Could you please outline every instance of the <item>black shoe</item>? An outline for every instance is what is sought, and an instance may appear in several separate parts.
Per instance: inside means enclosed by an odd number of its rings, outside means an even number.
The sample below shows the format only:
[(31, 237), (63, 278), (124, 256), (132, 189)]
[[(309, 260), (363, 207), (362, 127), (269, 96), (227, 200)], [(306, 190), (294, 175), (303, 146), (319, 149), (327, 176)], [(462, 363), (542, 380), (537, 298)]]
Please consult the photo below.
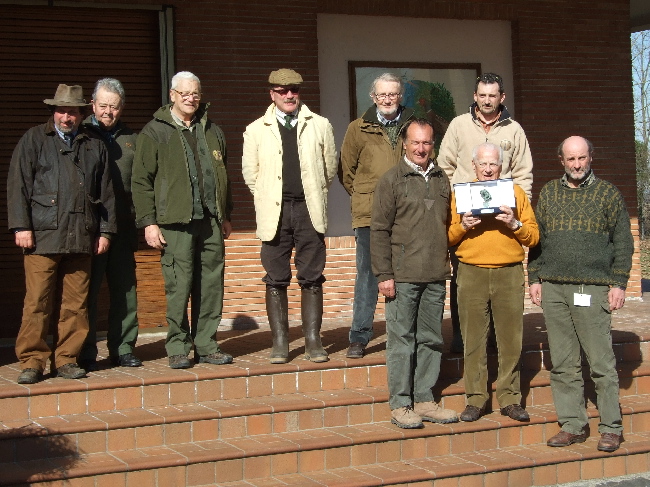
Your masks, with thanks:
[(57, 368), (57, 376), (66, 379), (78, 379), (86, 377), (86, 371), (80, 367), (75, 363), (69, 363)]
[(514, 404), (501, 408), (501, 414), (509, 417), (514, 420), (522, 422), (526, 422), (530, 420), (529, 414), (518, 404)]
[(35, 384), (43, 379), (43, 375), (41, 371), (37, 369), (31, 368), (27, 368), (22, 370), (17, 380), (17, 384)]
[(479, 408), (471, 405), (467, 405), (465, 409), (460, 416), (460, 420), (466, 422), (473, 422), (478, 420), (482, 416), (484, 412), (484, 408)]
[(186, 369), (191, 367), (191, 363), (186, 355), (174, 355), (169, 357), (169, 367), (173, 369)]
[(199, 363), (206, 363), (214, 365), (220, 365), (229, 364), (233, 362), (233, 357), (227, 353), (219, 352), (215, 352), (201, 357), (199, 357)]
[(93, 360), (78, 360), (78, 366), (88, 372), (95, 372), (99, 370), (99, 367), (96, 360), (92, 359)]
[(363, 358), (365, 350), (366, 345), (362, 343), (358, 342), (353, 342), (355, 343), (351, 343), (347, 351), (346, 356), (348, 358), (358, 359)]
[(130, 367), (139, 367), (143, 365), (142, 361), (132, 353), (128, 353), (126, 354), (122, 354), (117, 357), (113, 356), (110, 357), (110, 361), (113, 366)]

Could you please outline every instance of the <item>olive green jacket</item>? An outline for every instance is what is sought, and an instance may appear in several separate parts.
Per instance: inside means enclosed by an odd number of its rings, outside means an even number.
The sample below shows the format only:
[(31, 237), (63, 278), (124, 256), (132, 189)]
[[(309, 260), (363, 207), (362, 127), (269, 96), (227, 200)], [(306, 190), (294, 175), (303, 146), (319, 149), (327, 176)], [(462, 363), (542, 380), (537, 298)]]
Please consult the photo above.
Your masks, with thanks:
[[(132, 176), (132, 192), (136, 213), (136, 225), (140, 228), (155, 224), (190, 223), (193, 214), (192, 187), (184, 138), (180, 128), (171, 117), (171, 104), (161, 107), (154, 115), (154, 119), (147, 124), (138, 136)], [(226, 148), (225, 137), (221, 129), (207, 117), (208, 104), (201, 104), (196, 114), (197, 122), (196, 130), (202, 129), (205, 137), (197, 137), (201, 164), (204, 174), (215, 178), (217, 215), (218, 221), (229, 220), (233, 205), (230, 185), (226, 169)]]
[[(393, 147), (385, 130), (377, 118), (376, 106), (372, 105), (361, 117), (351, 122), (347, 129), (341, 149), (339, 179), (351, 198), (352, 228), (370, 227), (373, 199), (376, 183), (387, 170), (397, 165), (404, 153), (402, 135), (399, 136), (395, 147)], [(402, 112), (399, 122), (400, 130), (407, 121), (413, 117), (413, 109), (405, 108)]]

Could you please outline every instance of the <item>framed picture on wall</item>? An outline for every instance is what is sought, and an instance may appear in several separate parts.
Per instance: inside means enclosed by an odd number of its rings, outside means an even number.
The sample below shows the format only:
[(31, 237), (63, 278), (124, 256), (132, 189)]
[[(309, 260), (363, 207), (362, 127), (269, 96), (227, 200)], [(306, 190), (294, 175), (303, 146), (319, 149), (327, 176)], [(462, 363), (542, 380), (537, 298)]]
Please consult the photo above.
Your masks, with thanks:
[(436, 148), (438, 147), (451, 120), (456, 116), (465, 112), (473, 101), (472, 97), (477, 77), (481, 75), (481, 63), (455, 63), (451, 64), (369, 61), (348, 61), (350, 104), (350, 120), (361, 117), (372, 104), (369, 94), (373, 80), (383, 73), (390, 72), (402, 78), (404, 85), (402, 105), (415, 109), (415, 116), (429, 119), (433, 123), (436, 133)]

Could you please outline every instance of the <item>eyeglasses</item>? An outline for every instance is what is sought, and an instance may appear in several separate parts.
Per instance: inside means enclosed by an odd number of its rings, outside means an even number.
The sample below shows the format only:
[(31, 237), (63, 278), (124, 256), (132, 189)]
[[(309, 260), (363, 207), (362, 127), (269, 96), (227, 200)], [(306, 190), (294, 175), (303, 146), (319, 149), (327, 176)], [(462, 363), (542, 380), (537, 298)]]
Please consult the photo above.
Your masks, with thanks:
[(202, 99), (201, 98), (201, 93), (195, 92), (181, 92), (175, 89), (171, 90), (175, 92), (184, 100), (191, 98), (198, 100)]
[(485, 169), (489, 167), (490, 169), (494, 170), (500, 166), (502, 164), (496, 163), (491, 163), (482, 162), (475, 164), (481, 169)]
[(394, 100), (401, 96), (401, 93), (385, 93), (379, 94), (375, 93), (374, 96), (377, 100), (382, 101), (383, 101), (387, 98)]
[(294, 94), (298, 94), (300, 90), (301, 89), (297, 86), (289, 86), (291, 87), (284, 88), (272, 89), (272, 91), (282, 96), (286, 95), (290, 92)]

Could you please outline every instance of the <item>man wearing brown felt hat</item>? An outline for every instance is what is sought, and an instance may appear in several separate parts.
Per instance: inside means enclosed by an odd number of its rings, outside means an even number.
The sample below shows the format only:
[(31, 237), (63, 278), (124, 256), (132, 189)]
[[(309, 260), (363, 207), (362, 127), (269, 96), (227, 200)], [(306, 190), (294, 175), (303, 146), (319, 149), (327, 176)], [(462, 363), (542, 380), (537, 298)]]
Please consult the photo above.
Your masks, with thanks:
[(102, 141), (90, 137), (80, 126), (86, 104), (81, 86), (60, 84), (53, 98), (43, 100), (53, 114), (46, 123), (29, 129), (23, 136), (14, 150), (9, 170), (7, 189), (9, 231), (14, 232), (16, 245), (23, 250), (26, 286), (22, 321), (16, 343), (16, 352), (22, 370), (17, 383), (30, 384), (40, 381), (52, 352), (45, 341), (55, 302), (60, 303), (58, 331), (53, 360), (57, 376), (68, 379), (82, 378), (87, 373), (77, 365), (77, 357), (88, 332), (87, 296), (92, 255), (106, 252), (110, 243), (110, 235), (116, 232), (113, 191), (106, 149)]

